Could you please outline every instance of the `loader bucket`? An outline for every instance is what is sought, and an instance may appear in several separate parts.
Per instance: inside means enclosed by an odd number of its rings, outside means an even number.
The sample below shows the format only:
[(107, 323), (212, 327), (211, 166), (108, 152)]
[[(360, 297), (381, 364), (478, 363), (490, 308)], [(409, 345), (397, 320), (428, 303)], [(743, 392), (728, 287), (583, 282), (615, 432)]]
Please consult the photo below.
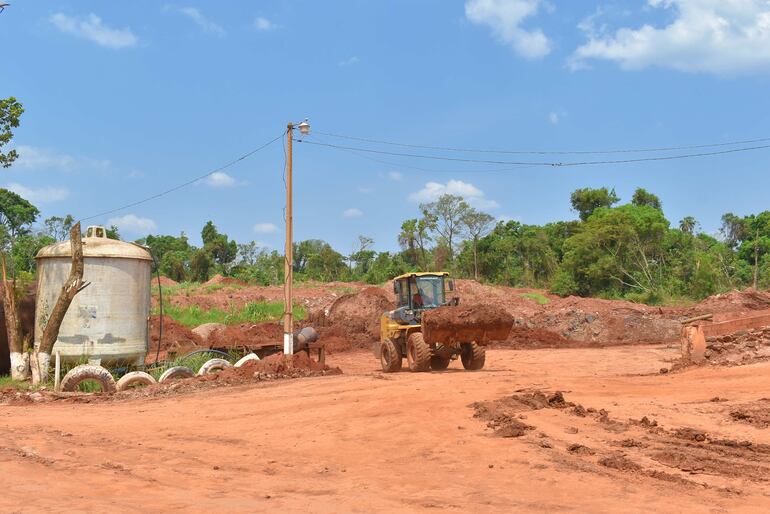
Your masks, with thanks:
[(511, 330), (514, 321), (512, 316), (502, 309), (496, 307), (484, 305), (476, 306), (445, 306), (422, 313), (422, 328), (423, 336), (426, 342), (446, 344), (474, 342), (480, 345), (506, 340)]

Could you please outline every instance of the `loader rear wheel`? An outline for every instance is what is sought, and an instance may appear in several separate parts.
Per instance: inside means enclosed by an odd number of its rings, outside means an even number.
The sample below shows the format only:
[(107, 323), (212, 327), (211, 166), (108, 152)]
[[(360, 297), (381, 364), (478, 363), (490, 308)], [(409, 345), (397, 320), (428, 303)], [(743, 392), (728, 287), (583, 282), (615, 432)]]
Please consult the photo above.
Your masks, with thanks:
[(387, 373), (400, 371), (402, 367), (402, 357), (400, 349), (391, 341), (382, 342), (380, 358), (383, 371)]
[(478, 345), (475, 343), (463, 343), (461, 350), (461, 359), (463, 366), (467, 370), (479, 370), (483, 368), (485, 363), (485, 348)]
[(431, 360), (431, 350), (429, 345), (424, 340), (422, 333), (417, 332), (410, 335), (407, 344), (407, 358), (410, 370), (414, 372), (425, 372), (430, 370)]
[(435, 371), (442, 371), (447, 369), (451, 361), (451, 358), (445, 358), (437, 355), (431, 356), (430, 365), (431, 369)]

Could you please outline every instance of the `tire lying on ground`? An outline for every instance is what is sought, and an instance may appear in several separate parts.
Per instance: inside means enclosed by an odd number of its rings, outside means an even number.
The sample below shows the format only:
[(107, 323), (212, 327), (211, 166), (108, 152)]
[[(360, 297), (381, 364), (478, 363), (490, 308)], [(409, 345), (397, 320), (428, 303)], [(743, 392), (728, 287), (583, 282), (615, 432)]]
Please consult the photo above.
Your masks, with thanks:
[(160, 377), (158, 381), (159, 383), (163, 383), (172, 380), (195, 377), (195, 373), (189, 368), (182, 366), (175, 366), (165, 371)]
[(69, 371), (62, 380), (60, 387), (60, 391), (73, 392), (77, 391), (79, 385), (86, 380), (93, 380), (100, 384), (103, 393), (112, 393), (116, 392), (117, 388), (116, 382), (108, 370), (100, 366), (87, 364), (89, 365), (79, 365)]
[(214, 358), (205, 362), (201, 367), (198, 372), (199, 376), (216, 373), (228, 368), (233, 367), (231, 363), (224, 359), (218, 358)]
[(117, 381), (117, 391), (124, 391), (135, 387), (152, 385), (158, 383), (150, 374), (140, 371), (135, 371), (126, 374)]
[(235, 363), (234, 367), (238, 368), (242, 366), (247, 362), (254, 361), (258, 361), (260, 360), (258, 356), (254, 353), (249, 353), (243, 357)]

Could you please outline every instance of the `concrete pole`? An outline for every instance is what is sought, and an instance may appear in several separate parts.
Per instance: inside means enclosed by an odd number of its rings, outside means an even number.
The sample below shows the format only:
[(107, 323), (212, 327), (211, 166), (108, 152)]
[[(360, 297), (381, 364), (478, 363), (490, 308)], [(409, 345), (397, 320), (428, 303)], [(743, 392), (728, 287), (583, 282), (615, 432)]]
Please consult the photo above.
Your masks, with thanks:
[(293, 355), (294, 351), (293, 332), (293, 310), (292, 293), (293, 271), (293, 204), (292, 200), (293, 196), (292, 185), (292, 162), (293, 124), (289, 123), (287, 129), (286, 183), (286, 204), (285, 223), (286, 227), (285, 258), (284, 313), (284, 355)]

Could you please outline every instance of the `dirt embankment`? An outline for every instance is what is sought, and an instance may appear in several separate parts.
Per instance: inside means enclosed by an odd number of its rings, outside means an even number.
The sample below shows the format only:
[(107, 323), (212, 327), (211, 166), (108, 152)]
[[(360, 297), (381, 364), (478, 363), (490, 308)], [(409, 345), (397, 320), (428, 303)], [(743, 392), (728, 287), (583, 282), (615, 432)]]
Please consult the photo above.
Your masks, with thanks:
[(156, 357), (160, 360), (165, 360), (175, 355), (182, 355), (200, 348), (207, 347), (201, 337), (194, 333), (187, 327), (167, 316), (163, 317), (162, 337), (160, 345), (160, 351), (158, 354), (158, 347), (160, 335), (160, 316), (152, 316), (150, 322), (150, 343), (148, 352), (144, 362), (150, 364), (156, 362)]
[(770, 360), (770, 327), (760, 329), (744, 330), (728, 335), (707, 338), (707, 348), (704, 356), (710, 364), (719, 365), (732, 365), (749, 364), (759, 361)]

